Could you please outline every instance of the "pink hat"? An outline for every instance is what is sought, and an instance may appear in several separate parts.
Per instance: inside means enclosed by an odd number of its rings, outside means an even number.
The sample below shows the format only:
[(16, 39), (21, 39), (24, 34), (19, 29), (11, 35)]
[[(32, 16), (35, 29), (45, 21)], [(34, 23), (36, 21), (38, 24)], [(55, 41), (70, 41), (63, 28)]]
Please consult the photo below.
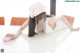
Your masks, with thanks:
[(34, 3), (31, 7), (30, 5), (29, 11), (31, 18), (32, 18), (38, 15), (43, 12), (45, 12), (45, 6), (39, 2), (35, 4)]

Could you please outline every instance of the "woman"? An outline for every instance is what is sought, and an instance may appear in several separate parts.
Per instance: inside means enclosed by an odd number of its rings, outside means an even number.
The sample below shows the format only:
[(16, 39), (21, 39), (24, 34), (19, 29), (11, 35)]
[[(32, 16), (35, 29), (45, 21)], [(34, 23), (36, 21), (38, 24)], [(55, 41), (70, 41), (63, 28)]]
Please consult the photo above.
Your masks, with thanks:
[[(36, 34), (35, 30), (36, 24), (37, 26), (37, 33), (45, 32), (45, 26), (46, 18), (46, 14), (45, 10), (44, 5), (41, 4), (41, 3), (37, 3), (33, 5), (30, 7), (30, 18), (24, 22), (22, 26), (17, 30), (15, 34), (8, 34), (4, 37), (3, 41), (4, 39), (4, 42), (8, 42), (13, 40), (19, 37), (21, 33), (21, 31), (23, 31), (29, 24), (29, 32), (28, 36), (31, 37), (35, 35)], [(65, 24), (66, 24), (67, 27), (72, 31), (77, 31), (80, 29), (78, 28), (73, 28), (71, 23), (67, 20), (65, 16), (62, 16), (58, 19), (60, 20)], [(53, 17), (55, 17), (53, 14), (52, 19), (51, 17), (49, 21), (48, 19), (48, 23), (51, 29), (54, 30), (55, 29), (57, 25), (56, 26), (57, 22), (56, 18)]]
[[(29, 18), (26, 22), (25, 20), (25, 23), (17, 30), (15, 34), (8, 34), (8, 35), (4, 37), (4, 41), (7, 42), (8, 42), (17, 38), (18, 38), (21, 32), (22, 31), (28, 26)], [(60, 20), (64, 21), (62, 22), (65, 23), (68, 28), (72, 31), (78, 31), (80, 29), (78, 28), (73, 28), (71, 23), (70, 25), (70, 22), (65, 18), (67, 17), (61, 16)], [(57, 22), (56, 24), (57, 21), (54, 19), (54, 15), (52, 19), (51, 17), (50, 20), (48, 22), (49, 25), (52, 30), (54, 30), (55, 29), (57, 25), (56, 26)], [(31, 37), (32, 37), (32, 36), (31, 35)]]

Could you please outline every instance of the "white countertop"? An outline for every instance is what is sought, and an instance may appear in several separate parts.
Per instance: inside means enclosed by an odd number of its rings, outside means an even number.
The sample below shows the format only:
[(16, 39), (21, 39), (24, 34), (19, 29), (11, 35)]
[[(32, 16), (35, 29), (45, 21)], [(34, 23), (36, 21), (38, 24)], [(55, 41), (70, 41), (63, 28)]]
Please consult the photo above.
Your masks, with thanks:
[(28, 34), (28, 28), (26, 28), (23, 32), (20, 37), (15, 40), (8, 43), (4, 43), (2, 38), (8, 33), (15, 33), (15, 31), (21, 26), (0, 26), (0, 49), (4, 49), (4, 53), (80, 53), (80, 31), (72, 32), (69, 31), (69, 29), (65, 29), (51, 32), (50, 31), (49, 29), (47, 32), (49, 31), (49, 33), (43, 34), (35, 35), (35, 37), (31, 37), (31, 38), (27, 36)]

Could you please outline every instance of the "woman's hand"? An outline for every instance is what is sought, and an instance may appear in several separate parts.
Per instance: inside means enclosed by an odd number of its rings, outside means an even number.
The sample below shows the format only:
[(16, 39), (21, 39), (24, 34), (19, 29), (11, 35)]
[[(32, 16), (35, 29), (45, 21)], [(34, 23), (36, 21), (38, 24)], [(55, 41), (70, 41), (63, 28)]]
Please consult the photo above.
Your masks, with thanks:
[(17, 38), (14, 34), (7, 34), (3, 39), (4, 42), (9, 42)]

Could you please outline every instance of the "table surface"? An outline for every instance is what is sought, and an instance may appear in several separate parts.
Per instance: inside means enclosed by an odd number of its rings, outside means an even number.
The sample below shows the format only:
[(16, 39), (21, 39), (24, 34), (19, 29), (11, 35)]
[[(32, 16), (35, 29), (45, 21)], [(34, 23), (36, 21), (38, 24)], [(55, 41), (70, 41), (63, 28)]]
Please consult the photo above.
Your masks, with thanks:
[(28, 27), (21, 33), (20, 37), (19, 37), (15, 40), (8, 43), (4, 43), (3, 41), (3, 37), (8, 33), (15, 33), (15, 31), (21, 26), (0, 26), (0, 49), (4, 49), (4, 53), (80, 53), (80, 31), (72, 32), (67, 28), (67, 29), (60, 30), (54, 31), (49, 32), (51, 31), (49, 30), (47, 26), (47, 32), (49, 33), (35, 35), (35, 37), (31, 37), (31, 38), (27, 36), (28, 34)]

